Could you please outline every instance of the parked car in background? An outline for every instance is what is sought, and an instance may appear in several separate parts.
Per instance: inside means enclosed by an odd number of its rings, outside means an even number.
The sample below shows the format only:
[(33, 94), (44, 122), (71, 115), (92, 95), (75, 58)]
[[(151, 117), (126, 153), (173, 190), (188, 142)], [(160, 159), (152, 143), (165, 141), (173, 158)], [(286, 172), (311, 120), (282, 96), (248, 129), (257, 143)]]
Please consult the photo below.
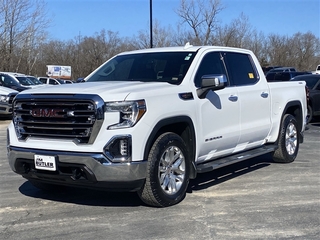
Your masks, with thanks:
[(49, 77), (38, 77), (38, 80), (45, 84), (56, 85), (58, 85), (65, 84), (64, 80), (57, 79)]
[(266, 67), (262, 67), (263, 71), (265, 75), (271, 70), (276, 68), (280, 68), (283, 66), (270, 66)]
[(306, 75), (303, 75), (297, 76), (291, 79), (290, 81), (305, 81), (309, 91), (308, 111), (308, 122), (312, 121), (312, 119), (316, 116), (320, 116), (320, 74), (310, 74)]
[(85, 82), (85, 79), (82, 77), (81, 77), (77, 79), (76, 82), (77, 83)]
[(32, 88), (32, 86), (36, 86), (30, 80), (26, 79), (17, 79), (16, 76), (24, 75), (22, 74), (10, 73), (4, 72), (0, 72), (0, 86), (1, 86), (13, 89), (20, 92), (21, 91)]
[(10, 88), (0, 86), (0, 117), (9, 116), (12, 114), (12, 102), (14, 98), (18, 93), (19, 92)]
[(42, 83), (39, 79), (34, 76), (27, 75), (27, 78), (31, 80), (35, 85), (41, 85), (45, 83)]
[(295, 68), (291, 67), (282, 67), (278, 68), (274, 68), (269, 71), (270, 72), (295, 72), (296, 70)]
[(294, 71), (290, 72), (276, 72), (270, 71), (266, 74), (266, 78), (268, 82), (277, 81), (288, 81), (294, 77), (301, 75), (311, 74), (311, 72), (305, 72), (307, 71), (301, 72)]
[(75, 83), (71, 80), (61, 80), (63, 81), (67, 84), (72, 84)]
[(320, 74), (320, 65), (318, 65), (315, 71), (311, 72), (314, 74)]

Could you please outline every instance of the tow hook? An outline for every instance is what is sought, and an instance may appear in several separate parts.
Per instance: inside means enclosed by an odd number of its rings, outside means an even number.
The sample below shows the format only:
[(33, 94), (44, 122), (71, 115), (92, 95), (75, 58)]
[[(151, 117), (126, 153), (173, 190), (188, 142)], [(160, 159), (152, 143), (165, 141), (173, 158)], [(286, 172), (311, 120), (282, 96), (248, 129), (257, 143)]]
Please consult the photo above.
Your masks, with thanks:
[(22, 166), (24, 170), (24, 171), (26, 174), (30, 172), (30, 165), (27, 163), (23, 163)]
[(71, 179), (75, 181), (76, 180), (80, 179), (82, 176), (82, 172), (79, 168), (76, 168), (72, 169), (72, 174)]

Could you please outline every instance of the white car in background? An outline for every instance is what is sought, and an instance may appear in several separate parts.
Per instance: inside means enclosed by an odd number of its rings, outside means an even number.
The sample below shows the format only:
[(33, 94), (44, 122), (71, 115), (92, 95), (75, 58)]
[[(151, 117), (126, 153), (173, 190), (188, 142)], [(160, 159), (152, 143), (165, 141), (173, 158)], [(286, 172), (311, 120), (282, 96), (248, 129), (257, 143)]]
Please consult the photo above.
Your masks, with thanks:
[(12, 102), (14, 98), (18, 93), (19, 92), (10, 88), (0, 86), (0, 117), (6, 116), (10, 116), (12, 113)]
[(38, 81), (39, 79), (42, 83), (52, 85), (70, 84), (74, 83), (70, 80), (67, 80), (57, 79), (49, 77), (38, 77)]
[(41, 85), (37, 85), (27, 77), (27, 75), (19, 73), (7, 72), (0, 72), (0, 86), (1, 86), (13, 89), (19, 91), (19, 92), (28, 89), (35, 88), (40, 86)]

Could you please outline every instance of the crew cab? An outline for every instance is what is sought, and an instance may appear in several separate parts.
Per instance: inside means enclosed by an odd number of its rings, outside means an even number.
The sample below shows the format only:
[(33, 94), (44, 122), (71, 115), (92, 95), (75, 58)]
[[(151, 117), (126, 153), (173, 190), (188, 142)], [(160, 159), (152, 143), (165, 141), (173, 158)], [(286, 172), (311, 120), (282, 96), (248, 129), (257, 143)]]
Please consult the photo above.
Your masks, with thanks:
[(9, 163), (13, 171), (21, 175), (38, 188), (48, 189), (56, 185), (76, 186), (121, 191), (136, 191), (143, 202), (152, 206), (165, 207), (179, 203), (185, 196), (190, 179), (196, 178), (197, 174), (209, 171), (264, 154), (271, 153), (275, 162), (288, 163), (294, 161), (298, 153), (299, 145), (303, 140), (307, 111), (304, 81), (268, 83), (255, 55), (250, 50), (215, 46), (193, 46), (188, 44), (182, 47), (159, 48), (139, 50), (117, 54), (85, 78), (85, 82), (80, 84), (67, 84), (45, 88), (27, 90), (17, 95), (13, 102), (13, 120), (8, 127), (7, 146)]

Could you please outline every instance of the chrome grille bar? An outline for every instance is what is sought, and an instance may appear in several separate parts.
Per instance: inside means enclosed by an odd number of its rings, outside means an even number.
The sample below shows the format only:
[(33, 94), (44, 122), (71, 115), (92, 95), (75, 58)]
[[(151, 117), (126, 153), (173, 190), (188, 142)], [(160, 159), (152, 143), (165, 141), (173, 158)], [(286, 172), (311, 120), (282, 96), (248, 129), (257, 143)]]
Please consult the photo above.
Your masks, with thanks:
[(46, 139), (70, 139), (77, 143), (85, 143), (92, 144), (97, 136), (92, 133), (98, 133), (104, 118), (104, 102), (98, 95), (82, 94), (49, 95), (39, 94), (20, 94), (14, 99), (13, 120), (19, 140), (25, 140), (30, 137), (34, 137)]

